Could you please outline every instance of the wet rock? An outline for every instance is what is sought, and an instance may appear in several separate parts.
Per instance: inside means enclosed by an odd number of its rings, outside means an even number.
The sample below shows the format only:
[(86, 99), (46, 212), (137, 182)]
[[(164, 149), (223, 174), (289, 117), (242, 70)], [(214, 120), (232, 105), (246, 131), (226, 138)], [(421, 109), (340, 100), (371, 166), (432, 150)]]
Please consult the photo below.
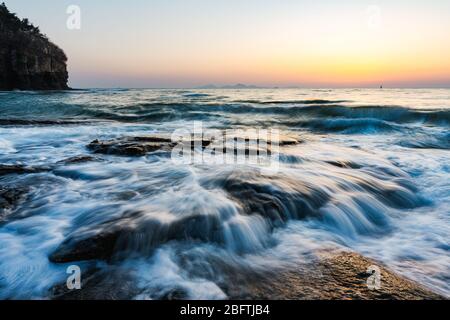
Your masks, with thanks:
[(208, 215), (192, 215), (175, 220), (170, 223), (163, 223), (153, 218), (147, 218), (144, 212), (132, 212), (121, 218), (113, 221), (107, 222), (100, 226), (93, 226), (94, 231), (86, 234), (74, 232), (50, 255), (49, 260), (55, 263), (63, 263), (90, 260), (119, 260), (134, 255), (149, 255), (157, 246), (173, 240), (198, 241), (220, 243), (224, 241), (221, 221), (218, 216)]
[(54, 300), (129, 300), (131, 299), (140, 293), (136, 283), (130, 274), (130, 271), (126, 269), (122, 269), (113, 265), (109, 265), (103, 269), (93, 268), (85, 270), (82, 269), (81, 286), (81, 290), (68, 290), (66, 283), (62, 283), (55, 286), (50, 290), (50, 297)]
[[(408, 300), (441, 299), (445, 298), (428, 289), (391, 271), (380, 263), (352, 252), (341, 252), (321, 255), (315, 263), (299, 266), (297, 270), (289, 270), (278, 272), (268, 277), (260, 277), (258, 281), (240, 282), (240, 286), (233, 286), (233, 281), (228, 282), (231, 284), (228, 291), (230, 299), (249, 299), (298, 300)], [(371, 274), (367, 272), (368, 268), (374, 265), (380, 268), (381, 281), (379, 288), (370, 289), (366, 283)]]
[(182, 300), (188, 300), (189, 298), (189, 296), (185, 289), (181, 288), (173, 288), (173, 289), (166, 292), (163, 292), (161, 296), (157, 298), (159, 299), (157, 300), (177, 301)]
[(352, 169), (359, 169), (363, 166), (354, 162), (349, 161), (339, 160), (335, 161), (332, 160), (328, 161), (324, 161), (327, 163), (333, 166), (341, 168)]
[(22, 165), (6, 165), (0, 164), (0, 176), (12, 174), (27, 174), (43, 172), (50, 170), (48, 168), (34, 167), (30, 167)]
[(416, 208), (427, 204), (427, 200), (417, 193), (417, 188), (413, 185), (409, 185), (400, 181), (389, 185), (383, 184), (381, 180), (369, 179), (363, 180), (358, 178), (355, 183), (366, 191), (375, 196), (385, 204), (393, 208), (408, 209)]
[(87, 147), (90, 150), (95, 153), (124, 156), (144, 156), (149, 153), (159, 151), (163, 151), (170, 152), (179, 143), (186, 149), (194, 150), (198, 146), (205, 148), (212, 142), (206, 139), (198, 140), (181, 139), (178, 143), (174, 142), (169, 138), (157, 136), (139, 136), (137, 137), (123, 137), (115, 139), (103, 141), (97, 140), (92, 141)]
[(233, 141), (238, 142), (244, 142), (249, 144), (258, 145), (264, 145), (266, 144), (270, 146), (277, 144), (280, 146), (285, 146), (296, 145), (304, 142), (302, 140), (296, 137), (288, 135), (280, 134), (272, 136), (270, 135), (266, 136), (262, 135), (261, 136), (242, 133), (237, 132), (235, 133), (228, 133), (224, 136), (224, 140), (228, 142)]
[(310, 183), (300, 181), (296, 181), (289, 177), (274, 177), (268, 182), (262, 177), (255, 175), (248, 177), (237, 174), (233, 174), (226, 179), (218, 182), (222, 188), (230, 194), (237, 202), (241, 203), (244, 209), (247, 214), (258, 214), (270, 220), (274, 226), (281, 226), (287, 221), (293, 219), (302, 219), (317, 216), (320, 208), (326, 204), (330, 199), (330, 195), (318, 187)]
[(27, 192), (28, 191), (24, 188), (11, 188), (1, 187), (0, 185), (0, 219), (1, 221), (7, 211), (10, 210), (14, 209), (18, 204), (25, 196)]
[[(110, 260), (118, 249), (119, 242), (123, 248), (127, 246), (125, 240), (118, 241), (122, 238), (127, 239), (136, 230), (138, 225), (142, 228), (144, 227), (143, 222), (143, 212), (127, 212), (122, 217), (97, 225), (92, 225), (89, 230), (78, 230), (69, 235), (49, 257), (50, 261), (56, 263), (64, 263), (76, 261), (95, 260)], [(157, 227), (150, 231), (150, 226), (148, 232), (148, 237), (156, 237)], [(145, 241), (145, 245), (151, 246), (151, 238), (149, 241)]]
[[(95, 267), (91, 268), (87, 267), (86, 270), (82, 269), (81, 286), (81, 290), (69, 290), (66, 283), (61, 283), (54, 286), (50, 289), (50, 298), (54, 300), (129, 300), (134, 299), (143, 293), (143, 289), (139, 287), (137, 281), (133, 276), (133, 270), (130, 270), (123, 266), (108, 265), (101, 269)], [(149, 295), (145, 294), (146, 298), (161, 300), (185, 300), (189, 298), (188, 293), (181, 287), (169, 288), (162, 288), (153, 294)]]
[[(159, 151), (165, 151), (170, 152), (176, 146), (182, 146), (184, 150), (193, 150), (199, 147), (203, 149), (210, 147), (213, 153), (229, 153), (250, 155), (251, 154), (271, 154), (270, 148), (275, 142), (271, 140), (266, 141), (257, 137), (250, 137), (235, 135), (223, 136), (223, 140), (215, 143), (214, 139), (205, 138), (189, 137), (180, 137), (179, 142), (173, 142), (170, 138), (162, 136), (149, 136), (127, 137), (122, 137), (115, 139), (102, 141), (97, 139), (91, 142), (87, 147), (90, 150), (95, 153), (112, 155), (127, 156), (144, 156), (149, 153)], [(276, 141), (280, 146), (294, 145), (302, 142), (300, 140), (292, 137), (280, 135), (279, 139)], [(247, 145), (235, 145), (235, 142), (243, 143)]]
[(213, 150), (213, 154), (218, 154), (218, 153), (239, 155), (252, 156), (270, 156), (278, 151), (276, 147), (290, 146), (302, 143), (300, 139), (285, 135), (279, 135), (272, 137), (260, 137), (257, 135), (247, 135), (238, 133), (236, 133), (224, 135), (223, 140), (218, 143), (213, 141), (209, 147)]
[(98, 158), (86, 155), (81, 155), (73, 157), (57, 162), (59, 163), (57, 164), (76, 164), (88, 162), (99, 161), (100, 159)]
[(212, 147), (211, 150), (211, 154), (215, 155), (228, 154), (250, 157), (248, 156), (269, 156), (272, 154), (272, 150), (270, 148), (266, 148), (250, 147), (246, 146), (242, 147), (238, 146), (224, 146), (226, 147), (219, 146), (221, 147)]
[(116, 229), (98, 233), (89, 237), (80, 239), (76, 237), (70, 237), (61, 244), (55, 252), (50, 255), (49, 260), (55, 263), (64, 263), (74, 261), (97, 260), (108, 259), (112, 256), (117, 240), (121, 233), (121, 230)]
[(90, 143), (87, 147), (90, 150), (95, 153), (111, 155), (128, 156), (144, 156), (149, 153), (161, 150), (166, 151), (170, 151), (175, 145), (170, 139), (166, 138), (149, 136), (150, 137), (124, 137), (105, 141), (95, 140)]
[(288, 146), (300, 144), (305, 142), (304, 141), (297, 138), (292, 137), (283, 135), (280, 135), (278, 143), (281, 146)]
[[(432, 300), (441, 300), (446, 298), (415, 282), (395, 273), (379, 262), (372, 260), (353, 252), (324, 252), (317, 253), (317, 257), (310, 262), (300, 263), (294, 268), (261, 271), (239, 266), (239, 270), (232, 266), (223, 271), (224, 279), (212, 279), (227, 295), (228, 299), (235, 300)], [(146, 288), (139, 288), (131, 270), (119, 265), (106, 265), (101, 269), (93, 268), (83, 271), (81, 290), (68, 290), (65, 282), (53, 287), (50, 293), (52, 299), (63, 300), (102, 300), (133, 299), (144, 292)], [(189, 299), (188, 295), (184, 289), (175, 285), (172, 287), (154, 291), (152, 298), (162, 300), (178, 300)], [(372, 275), (367, 271), (369, 267), (374, 265), (380, 268), (380, 287), (371, 289), (367, 285), (368, 278)], [(204, 272), (197, 276), (204, 277)]]

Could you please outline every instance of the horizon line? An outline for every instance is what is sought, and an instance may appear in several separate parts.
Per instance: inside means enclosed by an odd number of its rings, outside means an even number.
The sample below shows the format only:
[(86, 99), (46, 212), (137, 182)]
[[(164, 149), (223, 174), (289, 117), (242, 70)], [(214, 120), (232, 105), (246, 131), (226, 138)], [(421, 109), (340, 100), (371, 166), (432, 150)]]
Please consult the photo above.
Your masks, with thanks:
[(354, 86), (344, 87), (331, 87), (323, 86), (325, 87), (291, 86), (271, 86), (239, 87), (225, 86), (221, 87), (219, 86), (210, 88), (177, 86), (171, 87), (126, 87), (122, 86), (112, 87), (71, 87), (70, 90), (104, 89), (106, 90), (111, 89), (117, 89), (140, 90), (144, 90), (148, 89), (161, 90), (167, 89), (168, 90), (179, 89), (179, 90), (183, 89), (196, 90), (247, 90), (270, 89), (377, 89), (381, 90), (396, 89), (450, 89), (450, 85), (444, 86), (383, 86), (384, 87), (374, 86), (370, 86), (358, 87)]

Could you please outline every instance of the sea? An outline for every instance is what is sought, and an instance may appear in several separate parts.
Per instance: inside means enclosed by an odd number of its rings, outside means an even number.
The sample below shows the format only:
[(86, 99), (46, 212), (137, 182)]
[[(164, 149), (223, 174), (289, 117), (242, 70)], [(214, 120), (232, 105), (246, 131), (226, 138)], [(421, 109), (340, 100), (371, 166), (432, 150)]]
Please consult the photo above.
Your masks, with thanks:
[[(0, 299), (51, 299), (56, 289), (66, 284), (69, 267), (79, 266), (82, 280), (100, 274), (97, 291), (114, 298), (137, 299), (164, 299), (172, 297), (191, 299), (226, 299), (230, 297), (229, 283), (239, 288), (238, 276), (255, 273), (269, 277), (315, 261), (320, 253), (337, 250), (356, 252), (446, 297), (450, 294), (450, 89), (90, 89), (50, 92), (0, 92), (0, 166), (16, 166), (27, 170), (0, 174), (0, 194), (4, 199), (0, 214)], [(198, 125), (214, 132), (274, 130), (299, 142), (280, 145), (270, 159), (276, 166), (267, 171), (259, 162), (206, 160), (193, 162), (174, 161), (172, 153), (162, 150), (141, 155), (95, 154), (87, 147), (93, 140), (112, 141), (126, 137), (172, 136), (174, 132), (190, 132)], [(50, 258), (57, 250), (76, 250), (78, 245), (98, 252), (78, 258), (75, 252), (70, 261), (56, 262)], [(89, 156), (86, 161), (66, 161)], [(202, 153), (201, 146), (191, 152)]]

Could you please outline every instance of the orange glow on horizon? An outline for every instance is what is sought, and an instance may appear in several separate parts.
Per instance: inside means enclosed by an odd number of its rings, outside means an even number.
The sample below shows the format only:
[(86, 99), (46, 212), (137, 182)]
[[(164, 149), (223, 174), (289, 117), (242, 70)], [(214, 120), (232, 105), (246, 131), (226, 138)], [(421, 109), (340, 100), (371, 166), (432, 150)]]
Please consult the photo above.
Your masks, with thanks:
[[(164, 28), (152, 28), (147, 25), (150, 20), (142, 12), (142, 21), (131, 25), (133, 29), (121, 31), (124, 42), (109, 42), (98, 36), (98, 32), (88, 30), (83, 39), (85, 45), (74, 47), (71, 55), (69, 46), (69, 67), (75, 77), (119, 80), (126, 85), (129, 81), (144, 85), (164, 81), (175, 86), (180, 85), (225, 84), (242, 83), (272, 86), (359, 86), (389, 83), (402, 85), (436, 83), (450, 84), (450, 44), (448, 32), (450, 25), (450, 13), (436, 5), (416, 4), (405, 7), (391, 2), (380, 5), (383, 15), (379, 26), (372, 27), (367, 23), (366, 6), (355, 3), (350, 6), (334, 4), (315, 8), (299, 17), (299, 12), (286, 6), (284, 11), (258, 19), (248, 13), (230, 25), (231, 17), (217, 13), (217, 25), (212, 23), (214, 16), (198, 16), (194, 22), (185, 16), (166, 16)], [(99, 55), (99, 38), (102, 43), (102, 51), (109, 55)]]

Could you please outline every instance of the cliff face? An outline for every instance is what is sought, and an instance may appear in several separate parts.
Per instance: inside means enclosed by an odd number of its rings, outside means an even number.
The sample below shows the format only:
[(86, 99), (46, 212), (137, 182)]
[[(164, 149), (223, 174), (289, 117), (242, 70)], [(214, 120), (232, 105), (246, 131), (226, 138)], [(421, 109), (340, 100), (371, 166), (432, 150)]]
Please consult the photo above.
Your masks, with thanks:
[(64, 52), (58, 47), (49, 41), (46, 36), (42, 35), (38, 29), (29, 23), (27, 19), (21, 20), (14, 14), (10, 13), (4, 4), (0, 4), (0, 90), (12, 90), (16, 89), (25, 90), (59, 90), (68, 89), (67, 83), (68, 79), (67, 64), (66, 66), (67, 58)]

